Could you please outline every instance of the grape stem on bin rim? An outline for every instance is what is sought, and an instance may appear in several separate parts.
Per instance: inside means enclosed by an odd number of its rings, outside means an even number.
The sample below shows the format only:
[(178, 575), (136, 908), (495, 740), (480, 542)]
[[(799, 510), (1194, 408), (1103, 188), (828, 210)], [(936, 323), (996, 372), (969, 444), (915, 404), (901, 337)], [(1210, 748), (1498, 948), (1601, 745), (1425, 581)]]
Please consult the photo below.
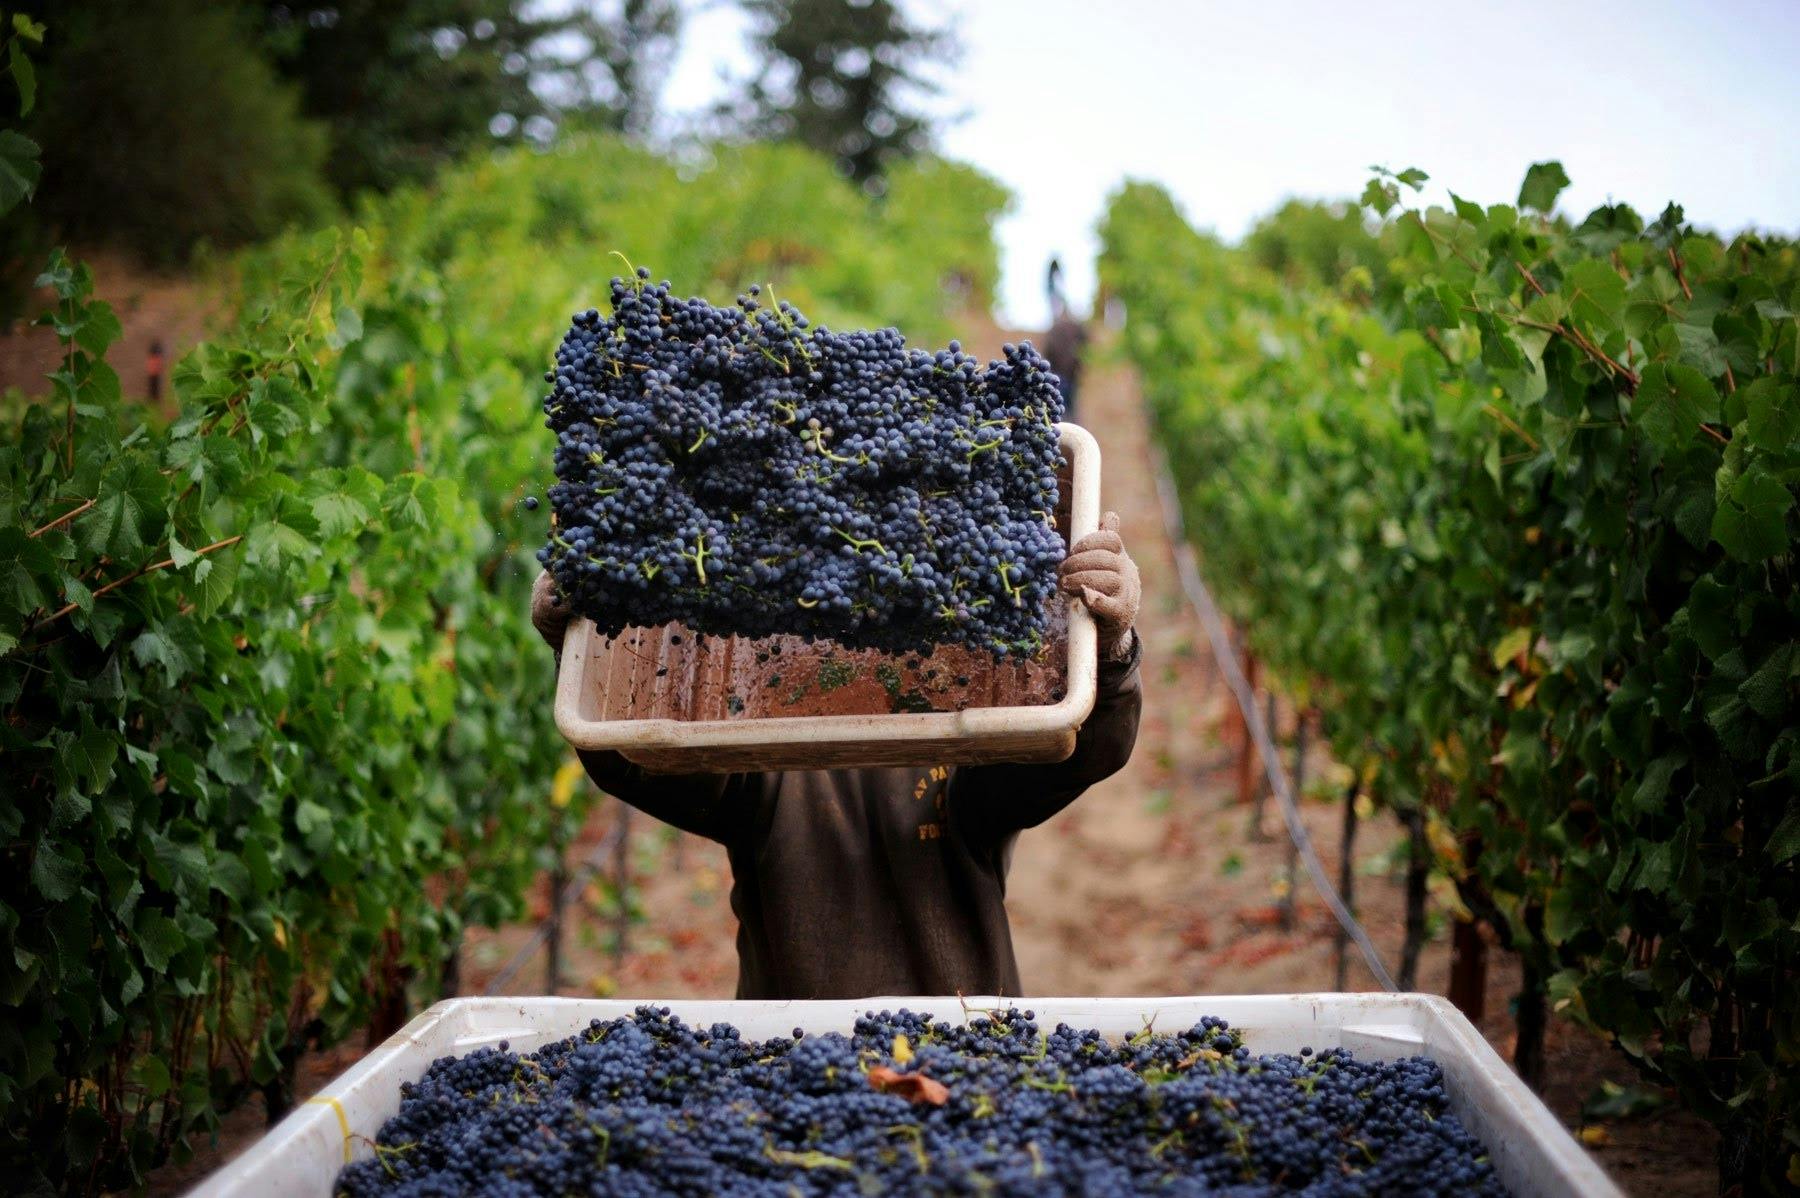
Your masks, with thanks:
[(1253, 692), (1233, 652), (1220, 614), (1200, 575), (1193, 551), (1186, 537), (1177, 496), (1160, 446), (1152, 449), (1157, 496), (1185, 595), (1204, 627), (1221, 674), (1234, 697), (1263, 764), (1268, 783), (1281, 808), (1286, 829), (1311, 878), (1338, 923), (1353, 940), (1371, 972), (1384, 990), (1395, 993), (1400, 990), (1364, 928), (1344, 903), (1317, 856), (1299, 812), (1292, 786)]

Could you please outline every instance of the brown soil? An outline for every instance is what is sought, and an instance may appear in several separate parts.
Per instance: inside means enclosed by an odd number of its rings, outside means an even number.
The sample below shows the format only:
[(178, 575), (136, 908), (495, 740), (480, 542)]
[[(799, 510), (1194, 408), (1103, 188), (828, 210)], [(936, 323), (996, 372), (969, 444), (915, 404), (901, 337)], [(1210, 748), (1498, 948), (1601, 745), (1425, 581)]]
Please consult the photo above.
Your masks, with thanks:
[[(1237, 804), (1232, 749), (1221, 732), (1230, 699), (1216, 676), (1204, 635), (1182, 596), (1153, 490), (1145, 420), (1133, 375), (1118, 365), (1099, 365), (1083, 389), (1081, 419), (1103, 446), (1103, 503), (1123, 516), (1123, 535), (1142, 571), (1145, 713), (1135, 756), (1127, 768), (1018, 844), (1007, 901), (1028, 992), (1041, 995), (1247, 994), (1331, 989), (1334, 978), (1333, 925), (1305, 877), (1299, 879), (1293, 928), (1283, 931), (1277, 905), (1286, 887), (1286, 840), (1273, 810), (1253, 829), (1250, 808)], [(611, 951), (612, 903), (599, 882), (587, 887), (571, 918), (559, 993), (618, 997), (730, 997), (736, 974), (729, 866), (721, 848), (636, 817), (630, 830), (631, 888), (641, 911), (622, 954)], [(1628, 1191), (1669, 1197), (1715, 1194), (1714, 1137), (1701, 1121), (1680, 1111), (1588, 1129), (1600, 1160)], [(1630, 1084), (1633, 1073), (1600, 1038), (1557, 1020), (1548, 1032), (1545, 1100), (1568, 1127), (1580, 1128), (1580, 1106), (1603, 1079)], [(1388, 865), (1401, 832), (1390, 819), (1367, 822), (1356, 843), (1356, 901), (1362, 919), (1390, 964), (1400, 957), (1403, 902), (1398, 876)], [(1322, 859), (1337, 861), (1341, 825), (1340, 785), (1328, 760), (1313, 754), (1304, 817)], [(472, 934), (464, 956), (464, 989), (478, 994), (533, 936), (534, 923)], [(1510, 997), (1519, 975), (1505, 953), (1494, 950), (1482, 1030), (1503, 1056), (1511, 1053)], [(175, 1193), (257, 1134), (258, 1112), (246, 1110), (196, 1164), (160, 1175), (152, 1193)], [(1438, 927), (1421, 961), (1419, 988), (1443, 994), (1448, 974), (1448, 927)], [(576, 863), (596, 852), (624, 808), (603, 800), (570, 855)], [(547, 992), (541, 947), (499, 992), (524, 995)], [(307, 1063), (301, 1086), (309, 1094), (359, 1053), (359, 1046)], [(996, 349), (1001, 333), (989, 324), (968, 340), (976, 351)], [(1348, 988), (1374, 989), (1367, 971), (1353, 959)], [(1291, 732), (1293, 713), (1283, 710), (1278, 723)], [(547, 891), (541, 891), (534, 916), (547, 910)]]
[[(155, 274), (123, 256), (102, 250), (71, 255), (92, 268), (97, 297), (109, 303), (122, 323), (122, 336), (106, 356), (120, 378), (122, 393), (128, 399), (144, 399), (150, 395), (151, 347), (160, 342), (163, 363), (162, 414), (172, 415), (167, 375), (181, 356), (205, 335), (218, 309), (214, 297), (189, 274)], [(32, 328), (27, 318), (0, 327), (0, 392), (15, 387), (34, 397), (48, 392), (45, 375), (59, 367), (57, 341), (47, 329)], [(34, 292), (24, 306), (32, 314), (48, 309), (55, 299), (49, 291)]]

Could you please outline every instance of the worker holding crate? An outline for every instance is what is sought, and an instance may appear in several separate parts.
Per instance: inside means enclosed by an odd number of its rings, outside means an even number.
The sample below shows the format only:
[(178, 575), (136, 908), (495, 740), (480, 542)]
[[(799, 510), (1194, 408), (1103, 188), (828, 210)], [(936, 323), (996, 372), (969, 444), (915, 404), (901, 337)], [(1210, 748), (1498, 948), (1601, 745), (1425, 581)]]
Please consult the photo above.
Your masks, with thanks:
[[(1138, 571), (1122, 545), (1117, 514), (1107, 512), (1098, 530), (1078, 540), (1059, 569), (1061, 589), (1083, 600), (1099, 630), (1100, 664), (1095, 704), (1068, 759), (1054, 763), (677, 775), (652, 775), (614, 752), (580, 752), (582, 762), (598, 787), (653, 817), (726, 846), (733, 871), (732, 907), (738, 918), (739, 999), (803, 999), (951, 993), (1021, 995), (1022, 989), (1004, 905), (1006, 875), (1017, 834), (1048, 819), (1126, 763), (1134, 745), (1140, 713), (1139, 640), (1133, 628), (1142, 596)], [(532, 622), (553, 648), (560, 648), (569, 612), (558, 605), (547, 573), (533, 591)]]

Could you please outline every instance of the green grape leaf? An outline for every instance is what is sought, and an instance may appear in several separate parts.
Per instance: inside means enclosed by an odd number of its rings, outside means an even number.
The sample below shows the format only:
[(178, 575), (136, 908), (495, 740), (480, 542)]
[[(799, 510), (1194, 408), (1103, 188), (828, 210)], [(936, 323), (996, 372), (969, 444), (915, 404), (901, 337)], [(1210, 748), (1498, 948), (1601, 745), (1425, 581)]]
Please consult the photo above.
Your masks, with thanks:
[(1688, 762), (1685, 754), (1668, 754), (1652, 760), (1643, 770), (1637, 787), (1631, 798), (1631, 807), (1640, 814), (1648, 815), (1661, 810), (1668, 796), (1671, 782), (1676, 772)]
[(162, 973), (170, 963), (187, 945), (187, 937), (176, 922), (159, 912), (148, 910), (141, 912), (136, 922), (136, 939), (146, 966), (154, 973)]
[(40, 896), (50, 902), (61, 902), (70, 898), (79, 891), (83, 872), (81, 864), (63, 848), (46, 839), (39, 842), (30, 867), (30, 881)]
[(1681, 321), (1673, 326), (1680, 346), (1682, 360), (1710, 378), (1723, 375), (1729, 365), (1724, 349), (1712, 327)]
[(1774, 864), (1780, 865), (1800, 854), (1800, 808), (1789, 812), (1771, 833), (1767, 847)]
[(243, 561), (243, 554), (240, 546), (230, 546), (203, 559), (202, 565), (210, 567), (203, 572), (196, 571), (194, 594), (197, 615), (202, 619), (208, 619), (219, 610), (234, 591)]
[(1631, 417), (1650, 439), (1666, 449), (1679, 449), (1697, 434), (1703, 421), (1717, 413), (1719, 405), (1718, 395), (1710, 382), (1693, 367), (1657, 362), (1645, 368), (1632, 404)]
[(31, 140), (11, 130), (0, 130), (0, 216), (5, 214), (33, 193), (41, 175), (40, 148)]
[(182, 570), (197, 561), (205, 561), (200, 554), (183, 546), (176, 536), (171, 535), (169, 543), (170, 556), (176, 570)]
[(363, 331), (363, 323), (361, 315), (355, 308), (346, 304), (339, 307), (336, 312), (334, 328), (327, 338), (327, 343), (334, 349), (340, 349), (361, 338)]
[(247, 556), (255, 563), (278, 567), (285, 562), (303, 560), (317, 553), (316, 547), (304, 534), (281, 522), (270, 522), (253, 528), (247, 539)]
[(317, 497), (311, 501), (311, 509), (318, 522), (322, 535), (328, 538), (335, 538), (362, 529), (370, 520), (370, 512), (358, 500), (343, 492), (331, 492)]
[(1527, 172), (1518, 196), (1518, 206), (1533, 208), (1541, 212), (1548, 213), (1554, 208), (1557, 196), (1571, 183), (1560, 162), (1554, 160), (1531, 165)]
[(1761, 376), (1739, 391), (1746, 407), (1746, 430), (1752, 442), (1760, 448), (1772, 451), (1785, 450), (1800, 433), (1800, 386), (1782, 382), (1771, 376)]
[[(122, 336), (122, 324), (109, 304), (95, 299), (87, 307), (85, 317), (74, 333), (74, 339), (81, 348), (97, 358)], [(110, 389), (104, 379), (94, 378), (98, 392), (92, 397), (99, 399), (116, 399), (118, 395), (116, 373), (114, 373)]]
[(1691, 590), (1686, 608), (1690, 628), (1696, 643), (1709, 660), (1718, 660), (1739, 644), (1735, 592), (1710, 576), (1697, 579)]
[(94, 508), (74, 522), (73, 535), (84, 550), (92, 554), (109, 556), (116, 560), (132, 560), (142, 551), (160, 519), (168, 483), (151, 464), (134, 458), (130, 463), (109, 474)]
[(135, 1081), (142, 1087), (146, 1097), (153, 1100), (161, 1097), (169, 1091), (172, 1085), (172, 1079), (167, 1065), (161, 1058), (151, 1055), (140, 1057), (134, 1071)]
[(1703, 548), (1711, 539), (1710, 529), (1715, 507), (1714, 489), (1709, 485), (1693, 487), (1680, 494), (1679, 501), (1675, 504), (1671, 519), (1678, 532), (1688, 543), (1696, 548)]
[(1360, 199), (1361, 204), (1384, 216), (1398, 204), (1398, 190), (1394, 185), (1377, 178), (1369, 181)]
[(85, 613), (92, 613), (94, 601), (93, 591), (84, 583), (72, 575), (64, 574), (60, 579), (62, 593), (68, 601), (74, 603), (77, 609)]
[(71, 792), (83, 788), (92, 793), (104, 790), (111, 781), (120, 741), (115, 733), (97, 725), (84, 709), (81, 716), (79, 732), (61, 731), (57, 733), (56, 773), (59, 789)]
[(1496, 669), (1502, 668), (1529, 648), (1533, 639), (1532, 629), (1527, 626), (1519, 626), (1511, 629), (1493, 645), (1491, 656)]
[(29, 537), (25, 530), (15, 526), (0, 529), (0, 604), (15, 613), (23, 615), (47, 604), (50, 600), (41, 582), (58, 574), (58, 562), (42, 540)]
[(241, 858), (227, 853), (218, 853), (213, 856), (209, 865), (209, 878), (213, 888), (234, 901), (241, 901), (252, 892), (252, 881), (249, 871)]
[(200, 658), (198, 652), (164, 630), (152, 629), (144, 632), (134, 639), (130, 647), (133, 657), (139, 665), (155, 664), (162, 668), (168, 684), (172, 686), (181, 678), (199, 666)]
[(1584, 259), (1569, 269), (1563, 283), (1563, 292), (1567, 295), (1571, 316), (1586, 328), (1605, 330), (1616, 324), (1624, 313), (1626, 282), (1608, 262), (1596, 259)]
[(1760, 561), (1786, 553), (1790, 543), (1786, 525), (1788, 512), (1794, 504), (1789, 487), (1755, 463), (1733, 482), (1727, 495), (1715, 512), (1711, 534), (1733, 557), (1743, 561)]
[(34, 68), (18, 39), (14, 37), (8, 44), (10, 70), (20, 95), (20, 116), (28, 115), (34, 106), (36, 94), (36, 80)]
[(1783, 717), (1787, 706), (1787, 693), (1795, 655), (1795, 645), (1791, 642), (1775, 650), (1764, 662), (1739, 688), (1739, 695), (1758, 714), (1769, 720), (1778, 721)]

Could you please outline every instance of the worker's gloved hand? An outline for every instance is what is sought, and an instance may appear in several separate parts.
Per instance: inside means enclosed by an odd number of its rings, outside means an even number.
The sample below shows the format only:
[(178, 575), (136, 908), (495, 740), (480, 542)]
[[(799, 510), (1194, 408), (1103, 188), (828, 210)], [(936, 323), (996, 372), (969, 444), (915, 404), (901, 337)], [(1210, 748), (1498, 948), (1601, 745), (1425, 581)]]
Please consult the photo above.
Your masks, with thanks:
[(1060, 585), (1065, 592), (1080, 597), (1096, 621), (1102, 659), (1122, 660), (1131, 650), (1133, 626), (1141, 603), (1141, 585), (1137, 566), (1126, 553), (1118, 531), (1120, 520), (1115, 511), (1104, 514), (1098, 530), (1078, 539), (1059, 568)]
[(531, 601), (531, 617), (534, 627), (552, 649), (560, 652), (563, 644), (565, 629), (572, 615), (568, 606), (557, 602), (554, 580), (547, 571), (540, 574), (534, 585)]

